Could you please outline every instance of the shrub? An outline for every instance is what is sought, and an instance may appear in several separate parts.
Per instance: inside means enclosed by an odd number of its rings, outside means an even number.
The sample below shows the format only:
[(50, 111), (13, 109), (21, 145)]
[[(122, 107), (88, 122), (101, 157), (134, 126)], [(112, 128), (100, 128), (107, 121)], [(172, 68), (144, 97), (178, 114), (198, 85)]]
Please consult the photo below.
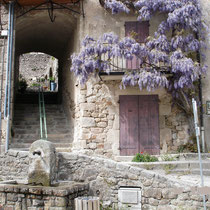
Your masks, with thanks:
[(138, 153), (134, 156), (134, 157), (132, 161), (133, 162), (154, 162), (158, 161), (158, 158), (150, 155), (146, 153), (140, 153), (142, 154)]
[(176, 160), (175, 157), (171, 156), (167, 154), (164, 155), (160, 158), (164, 161), (175, 161)]

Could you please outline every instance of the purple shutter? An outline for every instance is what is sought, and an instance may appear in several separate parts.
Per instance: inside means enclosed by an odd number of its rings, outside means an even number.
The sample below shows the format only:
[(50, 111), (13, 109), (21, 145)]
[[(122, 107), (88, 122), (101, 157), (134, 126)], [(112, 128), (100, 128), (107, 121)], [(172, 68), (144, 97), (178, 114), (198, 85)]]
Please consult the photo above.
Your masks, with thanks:
[(139, 97), (139, 134), (140, 148), (140, 152), (145, 152), (149, 154), (159, 154), (160, 150), (159, 127), (159, 113), (158, 96), (156, 95), (148, 95), (142, 96), (144, 95), (140, 96)]
[(135, 95), (129, 96), (121, 95), (120, 98), (120, 155), (134, 155), (139, 152), (145, 152), (149, 154), (159, 154), (160, 150), (159, 127), (159, 114), (158, 95)]
[[(145, 40), (149, 35), (149, 22), (147, 21), (141, 22), (137, 21), (133, 21), (131, 22), (125, 22), (125, 36), (131, 36), (132, 32), (135, 32), (136, 34), (136, 35), (135, 39), (139, 42), (144, 42)], [(127, 60), (126, 63), (126, 68), (129, 69), (135, 69), (139, 68), (139, 60), (135, 57), (134, 56), (132, 60)]]
[(138, 153), (139, 149), (138, 130), (138, 96), (120, 96), (120, 155), (128, 155), (126, 156), (132, 155)]

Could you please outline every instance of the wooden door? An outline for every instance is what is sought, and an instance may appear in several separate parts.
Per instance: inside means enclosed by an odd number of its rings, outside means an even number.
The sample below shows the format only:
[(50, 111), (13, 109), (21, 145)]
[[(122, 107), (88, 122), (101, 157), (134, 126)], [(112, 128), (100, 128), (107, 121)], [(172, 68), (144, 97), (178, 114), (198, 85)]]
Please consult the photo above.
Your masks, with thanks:
[(120, 96), (120, 155), (134, 155), (139, 152), (145, 152), (149, 154), (159, 154), (160, 147), (159, 132), (159, 116), (158, 95), (137, 95), (133, 96)]
[(138, 110), (138, 96), (120, 96), (120, 147), (121, 155), (127, 156), (138, 153), (139, 144), (138, 137), (138, 132), (136, 132), (138, 129), (138, 114), (137, 116)]

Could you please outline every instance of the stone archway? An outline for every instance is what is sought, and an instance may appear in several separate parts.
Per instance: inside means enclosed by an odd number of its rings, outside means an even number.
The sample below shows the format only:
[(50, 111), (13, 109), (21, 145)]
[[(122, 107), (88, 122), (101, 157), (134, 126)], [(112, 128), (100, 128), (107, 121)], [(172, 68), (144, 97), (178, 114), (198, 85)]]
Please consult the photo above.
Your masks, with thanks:
[[(69, 109), (69, 103), (74, 101), (74, 90), (72, 87), (70, 92), (69, 89), (69, 79), (70, 81), (72, 76), (69, 70), (70, 64), (69, 59), (72, 52), (74, 48), (74, 44), (73, 40), (75, 39), (74, 35), (76, 34), (77, 22), (77, 17), (69, 11), (64, 10), (54, 11), (56, 18), (55, 22), (51, 22), (48, 15), (48, 11), (33, 11), (21, 17), (16, 18), (15, 31), (15, 57), (18, 61), (18, 57), (22, 54), (32, 52), (42, 52), (50, 55), (58, 59), (59, 63), (58, 74), (59, 89), (58, 90), (58, 102), (61, 103), (62, 109), (64, 109), (65, 115), (61, 115), (66, 117), (65, 121), (69, 127), (68, 131), (64, 130), (61, 134), (66, 136), (65, 138), (65, 142), (60, 141), (58, 138), (59, 147), (69, 147), (73, 139), (74, 128), (73, 124), (74, 124), (73, 120), (74, 110)], [(16, 62), (15, 71), (15, 75), (19, 74), (18, 73), (19, 64), (20, 63)], [(18, 76), (14, 76), (15, 80)], [(66, 131), (68, 135), (64, 135)], [(65, 143), (64, 146), (60, 144)], [(19, 138), (22, 138), (20, 134)], [(14, 79), (14, 83), (16, 82)], [(57, 130), (55, 133), (57, 134)]]

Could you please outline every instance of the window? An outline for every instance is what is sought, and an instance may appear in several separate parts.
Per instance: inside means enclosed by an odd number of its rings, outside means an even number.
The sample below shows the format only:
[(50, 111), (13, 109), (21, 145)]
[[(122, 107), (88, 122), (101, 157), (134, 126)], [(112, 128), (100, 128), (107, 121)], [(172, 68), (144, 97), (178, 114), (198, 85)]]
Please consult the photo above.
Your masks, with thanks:
[[(137, 21), (133, 21), (131, 22), (125, 22), (125, 36), (131, 36), (136, 39), (139, 43), (143, 43), (145, 40), (149, 35), (149, 22), (147, 21), (141, 22)], [(134, 56), (132, 60), (127, 60), (126, 63), (126, 68), (129, 69), (138, 69), (139, 67), (139, 60), (135, 57)]]

